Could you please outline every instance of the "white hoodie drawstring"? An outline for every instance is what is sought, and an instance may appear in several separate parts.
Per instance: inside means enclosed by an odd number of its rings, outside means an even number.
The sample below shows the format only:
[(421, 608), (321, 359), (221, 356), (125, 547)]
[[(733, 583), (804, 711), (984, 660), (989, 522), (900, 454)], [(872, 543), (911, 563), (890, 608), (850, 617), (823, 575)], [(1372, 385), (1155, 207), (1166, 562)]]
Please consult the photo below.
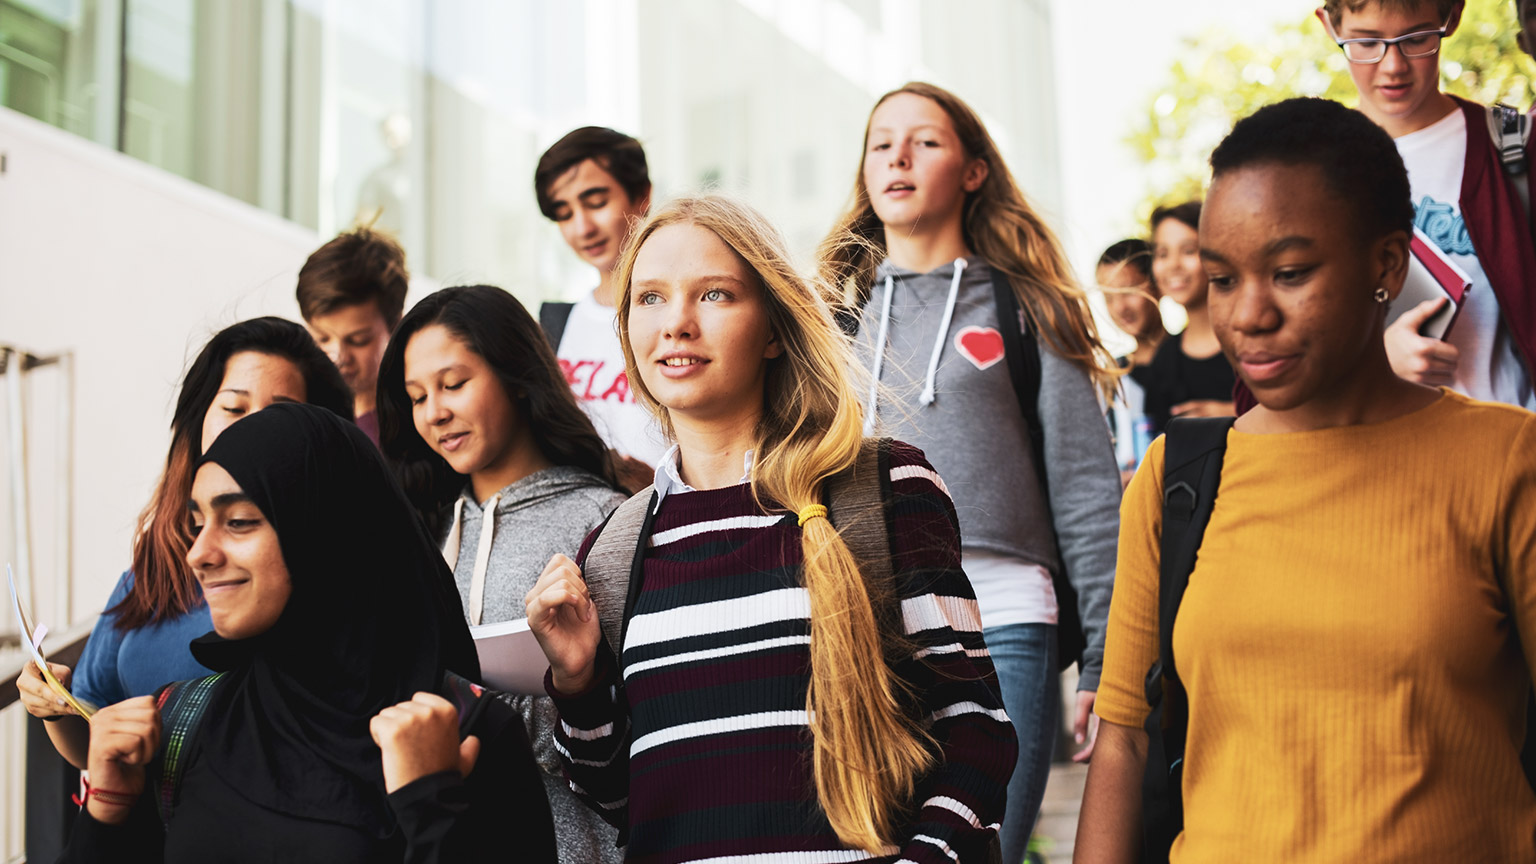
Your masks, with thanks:
[(925, 386), (919, 397), (919, 404), (925, 407), (932, 404), (936, 399), (935, 386), (936, 374), (940, 359), (950, 328), (957, 299), (959, 286), (967, 263), (963, 257), (954, 260), (954, 271), (944, 312), (940, 324), (939, 329), (927, 370)]
[(894, 281), (892, 275), (887, 275), (881, 315), (875, 346), (875, 354), (871, 374), (871, 380), (868, 398), (866, 403), (865, 418), (863, 434), (867, 436), (873, 435), (877, 419), (877, 405), (879, 385), (888, 336)]
[[(486, 574), (488, 567), (488, 560), (494, 536), (496, 509), (502, 496), (498, 492), (485, 503), (482, 513), (481, 529), (476, 552), (469, 590), (468, 618), (471, 625), (480, 625), (482, 617)], [(462, 535), (462, 517), (464, 501), (462, 497), (455, 502), (453, 523), (443, 548), (443, 555), (450, 569), (455, 569), (459, 555)]]

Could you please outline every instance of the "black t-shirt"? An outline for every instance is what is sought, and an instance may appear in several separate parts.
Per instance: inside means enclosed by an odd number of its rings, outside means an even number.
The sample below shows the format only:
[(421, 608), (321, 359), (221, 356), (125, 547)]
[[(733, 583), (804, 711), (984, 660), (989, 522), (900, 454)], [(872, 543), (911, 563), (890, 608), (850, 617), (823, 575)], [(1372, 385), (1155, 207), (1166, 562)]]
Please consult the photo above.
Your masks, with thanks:
[(1205, 359), (1190, 358), (1182, 350), (1182, 334), (1166, 338), (1159, 346), (1151, 363), (1131, 373), (1146, 391), (1145, 412), (1151, 423), (1154, 436), (1162, 433), (1170, 417), (1172, 408), (1187, 401), (1201, 399), (1231, 401), (1236, 379), (1234, 371), (1221, 353)]

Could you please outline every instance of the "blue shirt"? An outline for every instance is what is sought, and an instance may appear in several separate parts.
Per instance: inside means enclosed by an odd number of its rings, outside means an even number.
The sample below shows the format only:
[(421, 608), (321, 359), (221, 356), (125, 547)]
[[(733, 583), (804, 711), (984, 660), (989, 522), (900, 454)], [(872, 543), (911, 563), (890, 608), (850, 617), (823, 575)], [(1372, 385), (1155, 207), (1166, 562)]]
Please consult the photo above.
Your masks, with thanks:
[[(203, 677), (214, 673), (193, 660), (189, 647), (191, 641), (213, 630), (208, 606), (201, 602), (196, 607), (181, 615), (123, 633), (114, 626), (117, 616), (105, 610), (95, 624), (72, 676), (71, 691), (76, 697), (99, 707), (113, 704), (136, 696), (150, 695), (166, 683)], [(133, 573), (123, 573), (104, 609), (110, 610), (125, 598), (132, 586)]]

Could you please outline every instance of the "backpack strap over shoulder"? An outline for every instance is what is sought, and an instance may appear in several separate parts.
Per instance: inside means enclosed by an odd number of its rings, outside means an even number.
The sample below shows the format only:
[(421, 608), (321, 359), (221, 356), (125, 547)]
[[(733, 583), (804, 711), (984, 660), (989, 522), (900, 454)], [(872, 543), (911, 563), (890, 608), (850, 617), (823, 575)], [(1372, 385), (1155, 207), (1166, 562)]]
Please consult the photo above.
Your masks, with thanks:
[(208, 677), (172, 683), (162, 688), (156, 698), (156, 704), (161, 713), (163, 730), (159, 749), (150, 776), (160, 776), (156, 802), (163, 825), (168, 824), (178, 803), (180, 787), (186, 764), (214, 689), (226, 674), (222, 672)]
[(1503, 167), (1517, 193), (1528, 222), (1532, 221), (1530, 187), (1527, 177), (1529, 166), (1526, 151), (1531, 132), (1530, 116), (1501, 102), (1486, 107), (1489, 131)]
[(553, 348), (557, 353), (574, 304), (569, 302), (545, 302), (540, 304), (538, 316), (540, 324)]
[(890, 519), (891, 495), (889, 476), (889, 460), (890, 438), (866, 438), (853, 465), (827, 480), (824, 489), (830, 520), (851, 552), (866, 583), (883, 589), (869, 592), (879, 601), (874, 611), (883, 631), (901, 632), (899, 606), (893, 586), (891, 523)]
[(1178, 675), (1172, 647), (1174, 623), (1216, 500), (1228, 434), (1235, 418), (1174, 418), (1166, 428), (1159, 580), (1159, 654), (1146, 676), (1145, 689), (1150, 711), (1146, 723), (1148, 738), (1147, 762), (1143, 785), (1144, 861), (1166, 863), (1169, 850), (1183, 826), (1181, 787), (1188, 718), (1187, 698)]
[[(1049, 512), (1050, 499), (1045, 457), (1045, 436), (1039, 408), (1042, 373), (1038, 338), (1007, 275), (994, 267), (992, 273), (995, 304), (1004, 346), (1005, 359), (1013, 386), (1029, 435), (1032, 455), (1042, 494), (1042, 501)], [(1064, 669), (1080, 660), (1087, 646), (1078, 606), (1077, 593), (1062, 562), (1052, 571), (1052, 581), (1058, 607), (1057, 634), (1060, 666)]]
[(850, 549), (862, 572), (870, 581), (885, 581), (891, 578), (891, 543), (887, 518), (889, 491), (888, 471), (890, 438), (867, 438), (862, 442), (859, 455), (851, 467), (833, 476), (826, 482), (825, 491), (830, 520)]
[(618, 506), (601, 528), (583, 563), (583, 574), (599, 617), (603, 632), (616, 660), (622, 659), (623, 639), (643, 575), (644, 542), (654, 521), (656, 492), (653, 486), (648, 486)]
[(1507, 173), (1519, 175), (1525, 173), (1528, 167), (1525, 150), (1530, 134), (1530, 118), (1516, 108), (1500, 103), (1496, 103), (1486, 108), (1490, 133), (1502, 163)]

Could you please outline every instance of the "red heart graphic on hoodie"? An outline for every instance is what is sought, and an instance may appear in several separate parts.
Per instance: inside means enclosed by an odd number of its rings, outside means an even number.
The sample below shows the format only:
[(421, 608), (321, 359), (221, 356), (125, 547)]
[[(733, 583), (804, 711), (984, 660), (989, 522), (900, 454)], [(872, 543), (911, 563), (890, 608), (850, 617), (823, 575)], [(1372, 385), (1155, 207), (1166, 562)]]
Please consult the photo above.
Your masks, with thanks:
[(1003, 359), (1005, 352), (1003, 338), (997, 328), (969, 326), (957, 331), (954, 341), (956, 350), (973, 364), (979, 370), (985, 370)]

